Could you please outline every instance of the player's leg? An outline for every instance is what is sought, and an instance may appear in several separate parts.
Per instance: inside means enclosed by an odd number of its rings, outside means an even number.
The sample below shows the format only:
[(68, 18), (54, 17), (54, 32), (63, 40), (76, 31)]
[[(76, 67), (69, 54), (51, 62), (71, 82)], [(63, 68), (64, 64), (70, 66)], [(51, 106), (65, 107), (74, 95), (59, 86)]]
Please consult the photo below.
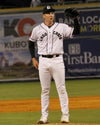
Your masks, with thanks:
[(68, 118), (67, 122), (68, 120), (69, 122), (69, 112), (68, 101), (68, 97), (65, 85), (65, 67), (62, 59), (62, 57), (60, 61), (58, 57), (58, 62), (60, 63), (55, 63), (55, 60), (54, 62), (55, 64), (53, 66), (53, 77), (55, 81), (56, 86), (58, 93), (60, 101), (61, 108), (62, 114), (63, 115), (67, 116)]
[(49, 98), (50, 86), (51, 78), (50, 73), (46, 70), (42, 69), (44, 70), (40, 69), (39, 72), (40, 79), (42, 91), (41, 94), (41, 104), (42, 108), (41, 106), (42, 110), (42, 114), (43, 116), (48, 117), (48, 112), (49, 102)]
[(42, 89), (41, 94), (41, 107), (42, 117), (48, 118), (48, 113), (49, 103), (49, 99), (50, 87), (51, 79), (51, 75), (48, 69), (48, 64), (46, 60), (41, 57), (39, 60), (39, 74), (41, 86)]

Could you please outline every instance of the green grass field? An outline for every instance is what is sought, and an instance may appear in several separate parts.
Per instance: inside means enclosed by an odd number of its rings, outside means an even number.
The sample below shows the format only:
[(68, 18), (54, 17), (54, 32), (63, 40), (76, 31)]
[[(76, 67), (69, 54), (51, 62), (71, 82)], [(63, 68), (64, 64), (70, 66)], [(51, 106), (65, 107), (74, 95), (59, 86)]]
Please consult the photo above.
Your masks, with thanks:
[[(40, 84), (39, 82), (26, 82), (22, 83), (18, 82), (20, 83), (0, 83), (0, 100), (8, 100), (23, 99), (27, 99), (40, 98), (41, 89)], [(84, 79), (79, 80), (66, 80), (66, 87), (69, 97), (87, 96), (93, 96), (100, 95), (100, 79)], [(41, 116), (41, 112), (22, 112), (18, 113), (14, 112), (16, 113), (0, 113), (0, 125), (25, 125), (36, 124), (37, 120), (39, 120), (40, 116)], [(73, 123), (95, 123), (100, 124), (100, 109), (88, 109), (84, 110), (82, 109), (80, 110), (70, 110), (70, 122)], [(60, 123), (61, 111), (50, 111), (49, 113), (49, 117), (50, 123)], [(52, 82), (51, 85), (50, 97), (58, 97), (54, 82)]]

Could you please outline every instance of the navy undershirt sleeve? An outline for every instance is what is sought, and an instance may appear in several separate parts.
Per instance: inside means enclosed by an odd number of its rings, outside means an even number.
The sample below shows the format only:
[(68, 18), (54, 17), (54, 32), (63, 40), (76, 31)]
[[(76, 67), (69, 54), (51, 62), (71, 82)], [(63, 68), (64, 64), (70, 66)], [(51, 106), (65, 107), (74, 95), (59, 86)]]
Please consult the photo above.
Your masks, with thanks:
[(74, 28), (73, 35), (77, 35), (80, 34), (80, 26), (77, 18), (75, 19), (74, 20)]
[(29, 50), (32, 58), (36, 57), (35, 56), (35, 47), (34, 42), (30, 41), (29, 42)]

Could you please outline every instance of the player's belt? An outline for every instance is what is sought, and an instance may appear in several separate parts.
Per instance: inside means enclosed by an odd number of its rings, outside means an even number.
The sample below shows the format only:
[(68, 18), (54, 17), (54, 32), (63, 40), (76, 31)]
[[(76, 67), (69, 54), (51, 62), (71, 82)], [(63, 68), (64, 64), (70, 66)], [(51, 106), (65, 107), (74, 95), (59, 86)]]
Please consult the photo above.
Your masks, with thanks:
[(58, 57), (60, 55), (58, 54), (56, 55), (40, 55), (43, 57), (47, 58), (51, 58)]

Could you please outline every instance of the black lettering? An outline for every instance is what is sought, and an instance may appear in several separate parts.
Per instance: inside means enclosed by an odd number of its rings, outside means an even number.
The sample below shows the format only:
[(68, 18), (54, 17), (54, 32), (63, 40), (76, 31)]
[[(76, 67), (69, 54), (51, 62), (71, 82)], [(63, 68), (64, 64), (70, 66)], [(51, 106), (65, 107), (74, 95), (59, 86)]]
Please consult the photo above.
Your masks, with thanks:
[(17, 49), (18, 48), (20, 47), (20, 42), (18, 41), (16, 41), (14, 47), (15, 45)]
[(62, 36), (59, 32), (53, 31), (53, 34), (57, 35), (59, 39), (62, 39)]
[(46, 35), (47, 37), (47, 33), (45, 33), (40, 36), (40, 40), (41, 42)]
[(4, 46), (5, 48), (9, 48), (9, 43), (5, 43)]
[(27, 46), (27, 42), (23, 41), (22, 40), (21, 45), (23, 48)]
[(14, 19), (11, 24), (9, 24), (9, 20), (4, 20), (4, 34), (5, 36), (14, 35), (12, 36), (18, 37), (18, 33), (16, 32), (15, 28), (19, 20), (20, 19)]

